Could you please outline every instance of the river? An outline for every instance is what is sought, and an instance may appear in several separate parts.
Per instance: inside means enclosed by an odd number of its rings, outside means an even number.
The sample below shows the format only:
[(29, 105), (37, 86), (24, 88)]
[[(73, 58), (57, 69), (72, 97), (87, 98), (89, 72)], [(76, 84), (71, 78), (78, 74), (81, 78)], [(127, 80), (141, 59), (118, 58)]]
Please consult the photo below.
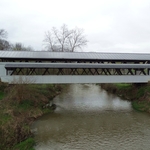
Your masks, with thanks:
[(58, 106), (57, 107), (54, 113), (47, 114), (41, 117), (35, 122), (31, 128), (34, 133), (36, 142), (35, 150), (39, 150), (150, 150), (150, 116), (147, 114), (138, 112), (132, 109), (131, 103), (125, 100), (122, 100), (118, 97), (114, 95), (110, 94), (103, 90), (97, 85), (93, 84), (72, 84), (63, 90), (63, 92), (54, 99), (54, 103)]

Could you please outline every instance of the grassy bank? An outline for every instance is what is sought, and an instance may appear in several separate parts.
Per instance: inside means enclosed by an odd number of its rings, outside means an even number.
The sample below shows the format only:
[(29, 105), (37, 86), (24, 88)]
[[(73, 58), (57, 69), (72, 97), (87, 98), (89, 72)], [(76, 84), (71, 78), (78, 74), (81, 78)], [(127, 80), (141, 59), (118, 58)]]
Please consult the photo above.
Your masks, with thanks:
[(34, 141), (32, 137), (32, 134), (30, 130), (30, 126), (33, 121), (38, 117), (44, 114), (45, 113), (54, 111), (50, 108), (44, 107), (51, 100), (61, 91), (61, 86), (59, 85), (30, 85), (26, 84), (14, 85), (9, 85), (2, 83), (0, 83), (0, 149), (3, 150), (33, 150)]
[(101, 84), (101, 87), (107, 91), (109, 92), (117, 95), (132, 102), (132, 104), (133, 108), (139, 111), (142, 111), (150, 113), (150, 83), (146, 84)]

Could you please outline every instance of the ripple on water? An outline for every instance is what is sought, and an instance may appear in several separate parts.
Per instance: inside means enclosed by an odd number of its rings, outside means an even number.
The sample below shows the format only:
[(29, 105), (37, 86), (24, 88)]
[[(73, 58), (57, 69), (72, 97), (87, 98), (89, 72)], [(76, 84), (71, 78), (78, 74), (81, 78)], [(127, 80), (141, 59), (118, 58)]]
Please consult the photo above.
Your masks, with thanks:
[(53, 114), (48, 114), (40, 118), (33, 126), (33, 130), (35, 134), (35, 138), (37, 142), (36, 150), (149, 150), (150, 146), (150, 141), (149, 143), (150, 135), (150, 119), (148, 115), (134, 111), (132, 110), (129, 102), (120, 100), (119, 98), (108, 94), (100, 89), (99, 86), (93, 85), (88, 86), (80, 85), (73, 85), (65, 92), (60, 95), (56, 97), (55, 101), (59, 106)]

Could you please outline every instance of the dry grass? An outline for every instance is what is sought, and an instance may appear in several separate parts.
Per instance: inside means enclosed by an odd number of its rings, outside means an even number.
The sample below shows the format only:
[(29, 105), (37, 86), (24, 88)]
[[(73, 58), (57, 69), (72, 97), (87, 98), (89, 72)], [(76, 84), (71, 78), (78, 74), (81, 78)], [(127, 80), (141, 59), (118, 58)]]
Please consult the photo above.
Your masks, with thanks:
[(7, 86), (4, 91), (6, 96), (1, 100), (0, 101), (0, 149), (7, 149), (5, 150), (13, 149), (14, 145), (23, 141), (32, 135), (29, 127), (32, 122), (38, 117), (42, 115), (46, 111), (42, 109), (44, 105), (48, 103), (52, 96), (56, 95), (58, 90), (61, 90), (56, 86), (57, 87), (50, 85), (43, 86), (24, 84), (15, 84), (17, 85), (13, 85)]

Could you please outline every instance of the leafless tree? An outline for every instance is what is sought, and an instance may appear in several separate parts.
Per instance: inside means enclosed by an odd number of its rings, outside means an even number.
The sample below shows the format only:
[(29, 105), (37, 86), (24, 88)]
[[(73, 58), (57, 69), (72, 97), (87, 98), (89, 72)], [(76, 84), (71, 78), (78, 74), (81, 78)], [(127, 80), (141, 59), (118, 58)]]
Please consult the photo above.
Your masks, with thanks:
[(16, 43), (11, 45), (11, 50), (20, 51), (32, 51), (33, 50), (30, 46), (26, 47), (21, 43)]
[(3, 29), (0, 29), (0, 50), (9, 50), (24, 51), (32, 51), (33, 49), (33, 48), (29, 46), (27, 47), (26, 47), (21, 43), (9, 44), (11, 43), (6, 40), (7, 36), (7, 32)]
[(60, 30), (59, 30), (54, 27), (53, 27), (51, 31), (52, 32), (48, 31), (45, 33), (45, 37), (44, 41), (46, 44), (46, 46), (47, 50), (55, 52), (53, 51), (60, 51), (64, 52), (68, 51), (73, 52), (78, 48), (82, 48), (83, 46), (87, 45), (87, 41), (88, 42), (83, 34), (84, 33), (83, 29), (77, 28), (70, 30), (68, 29), (67, 24), (66, 26), (65, 24), (61, 26)]
[(49, 50), (54, 52), (56, 48), (56, 42), (54, 37), (50, 31), (47, 31), (45, 34), (45, 38), (44, 42), (46, 42), (46, 48)]
[(0, 39), (4, 39), (7, 38), (7, 33), (4, 29), (0, 29)]
[(10, 48), (10, 43), (6, 40), (7, 36), (7, 32), (3, 29), (0, 29), (0, 50), (6, 50)]
[(83, 34), (84, 30), (83, 32), (83, 29), (76, 28), (72, 30), (70, 36), (68, 38), (69, 43), (69, 47), (72, 53), (76, 48), (81, 48), (87, 44), (87, 40), (86, 40), (84, 35)]

